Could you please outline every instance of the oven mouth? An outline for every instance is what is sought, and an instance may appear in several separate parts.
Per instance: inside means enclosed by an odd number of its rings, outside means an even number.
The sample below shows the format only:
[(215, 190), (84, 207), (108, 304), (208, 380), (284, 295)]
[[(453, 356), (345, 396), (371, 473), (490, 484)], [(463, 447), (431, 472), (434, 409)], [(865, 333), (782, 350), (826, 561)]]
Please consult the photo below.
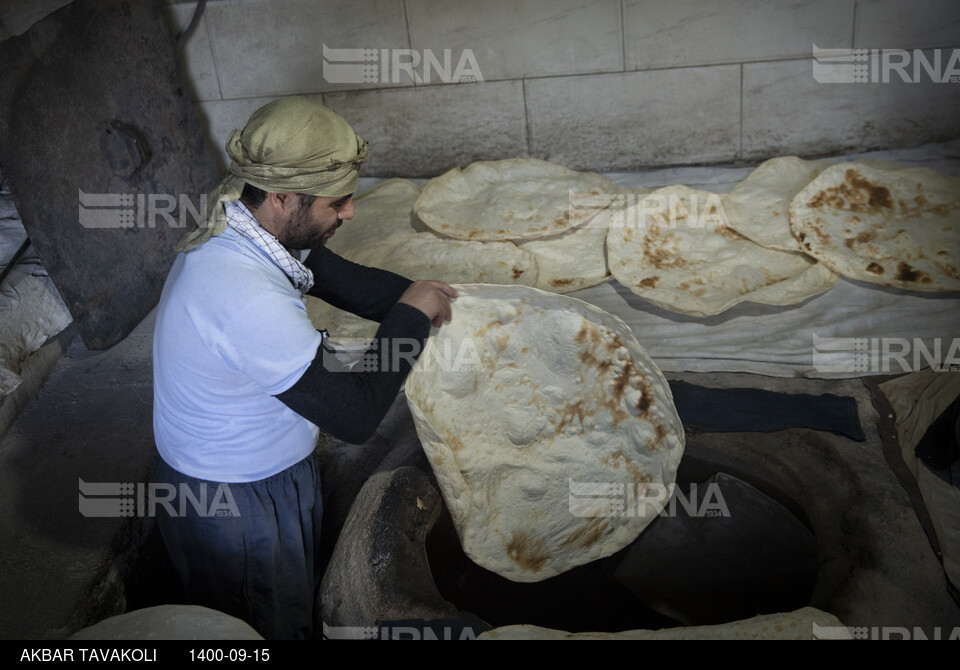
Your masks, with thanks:
[(524, 624), (572, 632), (616, 632), (641, 629), (653, 630), (683, 626), (720, 624), (767, 614), (796, 610), (808, 605), (815, 589), (819, 567), (818, 542), (800, 506), (781, 490), (769, 496), (770, 486), (761, 476), (754, 485), (740, 476), (712, 469), (704, 459), (684, 459), (679, 469), (675, 491), (658, 516), (630, 545), (608, 556), (539, 582), (517, 583), (475, 564), (464, 552), (451, 519), (445, 508), (425, 540), (427, 559), (437, 589), (454, 607), (483, 619), (493, 627)]

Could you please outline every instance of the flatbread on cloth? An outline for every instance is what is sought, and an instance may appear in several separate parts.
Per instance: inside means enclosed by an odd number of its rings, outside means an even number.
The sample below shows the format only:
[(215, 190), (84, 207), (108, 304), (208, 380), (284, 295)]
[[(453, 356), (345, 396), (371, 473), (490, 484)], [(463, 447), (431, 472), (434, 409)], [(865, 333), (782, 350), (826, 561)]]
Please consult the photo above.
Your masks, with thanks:
[(571, 198), (577, 194), (615, 194), (621, 190), (615, 183), (597, 174), (577, 171), (545, 161), (533, 159), (509, 159), (498, 161), (478, 161), (463, 169), (455, 168), (427, 183), (415, 205), (415, 212), (426, 225), (441, 235), (468, 240), (522, 240), (555, 235), (588, 222), (601, 209), (571, 205)]
[(535, 285), (538, 273), (537, 262), (532, 253), (520, 249), (511, 242), (466, 241), (437, 235), (421, 222), (413, 212), (413, 206), (421, 191), (418, 185), (408, 180), (390, 179), (355, 200), (355, 217), (339, 227), (328, 243), (328, 248), (354, 262), (391, 271), (411, 279), (431, 279), (451, 283), (485, 283)]
[(431, 279), (449, 283), (483, 283), (535, 285), (537, 277), (537, 262), (530, 252), (522, 250), (510, 242), (494, 242), (472, 241), (444, 238), (428, 231), (390, 237), (347, 252), (344, 257), (354, 262), (391, 271), (413, 280)]
[(769, 249), (756, 244), (729, 227), (720, 195), (672, 185), (656, 191), (629, 208), (622, 226), (610, 226), (606, 240), (610, 270), (615, 278), (634, 293), (667, 310), (700, 317), (718, 314), (743, 301), (774, 305), (795, 304), (829, 289), (839, 280), (836, 275), (804, 254)]
[(535, 286), (543, 290), (559, 293), (567, 293), (599, 284), (609, 277), (605, 248), (606, 229), (599, 227), (593, 227), (589, 225), (568, 230), (555, 236), (518, 242), (518, 247), (536, 259), (538, 270), (538, 275)]
[(890, 287), (920, 291), (960, 291), (960, 180), (925, 168), (906, 168), (869, 162), (849, 162), (831, 166), (794, 197), (790, 211), (791, 229), (805, 251), (842, 276)]
[(658, 514), (655, 504), (636, 504), (669, 498), (684, 445), (684, 432), (665, 379), (622, 320), (577, 299), (520, 286), (459, 285), (451, 322), (433, 331), (404, 388), (422, 445), (436, 476), (465, 553), (476, 563), (516, 582), (536, 582), (613, 553), (631, 543)]
[(327, 330), (331, 337), (340, 340), (368, 339), (374, 337), (380, 325), (378, 322), (366, 319), (335, 307), (324, 301), (309, 295), (305, 297), (307, 314), (314, 326), (318, 330)]
[(574, 201), (574, 206), (603, 208), (586, 223), (556, 235), (517, 242), (520, 248), (533, 254), (537, 261), (538, 271), (536, 287), (551, 292), (566, 293), (597, 285), (610, 277), (605, 245), (607, 230), (610, 225), (617, 225), (630, 201), (650, 194), (650, 189), (631, 189), (621, 188), (619, 193), (598, 198), (587, 196)]
[(825, 169), (834, 164), (826, 161), (808, 161), (792, 156), (773, 158), (763, 163), (743, 181), (738, 184), (722, 201), (730, 227), (763, 247), (788, 251), (802, 251), (800, 244), (791, 231), (789, 215), (792, 199)]
[(339, 255), (343, 255), (348, 251), (397, 236), (430, 230), (413, 214), (413, 206), (420, 194), (421, 188), (414, 182), (402, 179), (389, 179), (379, 184), (369, 191), (354, 199), (355, 214), (353, 219), (345, 221), (327, 242), (327, 247)]

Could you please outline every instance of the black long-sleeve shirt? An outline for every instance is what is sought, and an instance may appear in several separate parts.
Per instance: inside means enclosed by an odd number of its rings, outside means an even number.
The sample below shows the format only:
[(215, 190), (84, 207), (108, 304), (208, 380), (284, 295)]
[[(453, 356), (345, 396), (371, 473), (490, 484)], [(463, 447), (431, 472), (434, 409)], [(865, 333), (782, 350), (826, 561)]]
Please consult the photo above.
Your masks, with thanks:
[[(324, 247), (313, 249), (304, 264), (314, 273), (314, 285), (308, 293), (336, 307), (381, 324), (365, 357), (376, 361), (375, 369), (363, 370), (356, 366), (351, 370), (345, 370), (332, 355), (332, 351), (322, 344), (313, 362), (293, 386), (276, 397), (286, 405), (330, 435), (349, 443), (360, 444), (369, 439), (388, 411), (412, 366), (412, 361), (422, 350), (430, 331), (430, 321), (424, 313), (409, 305), (397, 302), (412, 281), (394, 273), (357, 264), (342, 258)], [(388, 353), (397, 351), (398, 346), (407, 355), (391, 358)]]

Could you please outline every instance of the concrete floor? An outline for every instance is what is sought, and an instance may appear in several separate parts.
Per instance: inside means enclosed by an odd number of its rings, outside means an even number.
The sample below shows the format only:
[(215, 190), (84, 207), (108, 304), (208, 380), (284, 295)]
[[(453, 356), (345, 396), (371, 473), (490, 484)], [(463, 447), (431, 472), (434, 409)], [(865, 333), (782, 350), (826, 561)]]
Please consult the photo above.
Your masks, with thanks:
[[(5, 597), (0, 612), (0, 639), (60, 639), (109, 615), (177, 598), (164, 573), (164, 563), (150, 517), (94, 517), (81, 514), (79, 482), (149, 483), (156, 460), (152, 433), (151, 314), (122, 342), (106, 352), (89, 352), (77, 338), (58, 362), (34, 401), (25, 407), (0, 445), (0, 591)], [(705, 386), (749, 386), (796, 393), (833, 393), (856, 397), (866, 438), (865, 443), (806, 429), (767, 433), (689, 434), (687, 452), (692, 462), (719, 464), (735, 474), (769, 459), (762, 479), (823, 519), (822, 536), (839, 553), (824, 562), (813, 604), (837, 615), (847, 626), (960, 627), (960, 608), (951, 592), (914, 502), (909, 475), (898, 464), (889, 420), (876, 409), (870, 386), (859, 380), (820, 381), (725, 373), (669, 376)], [(346, 503), (357, 493), (325, 480), (325, 488)], [(390, 453), (390, 435), (377, 435), (368, 448)], [(376, 457), (365, 462), (379, 468)], [(327, 458), (337, 450), (327, 446)]]

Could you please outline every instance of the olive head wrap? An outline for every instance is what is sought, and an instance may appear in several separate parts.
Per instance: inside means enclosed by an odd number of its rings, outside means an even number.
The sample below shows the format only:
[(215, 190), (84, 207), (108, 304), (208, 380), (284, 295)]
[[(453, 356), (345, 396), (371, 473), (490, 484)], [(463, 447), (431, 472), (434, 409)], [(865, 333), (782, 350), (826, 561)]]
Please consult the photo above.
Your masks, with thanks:
[(359, 138), (345, 120), (328, 108), (307, 98), (294, 96), (276, 100), (260, 108), (253, 114), (243, 130), (232, 130), (225, 146), (231, 161), (228, 175), (207, 198), (206, 224), (183, 236), (176, 246), (177, 251), (188, 251), (199, 246), (211, 237), (224, 231), (227, 226), (222, 204), (239, 199), (245, 182), (269, 193), (297, 192), (315, 196), (340, 198), (356, 191), (360, 165), (367, 157), (367, 142)]

